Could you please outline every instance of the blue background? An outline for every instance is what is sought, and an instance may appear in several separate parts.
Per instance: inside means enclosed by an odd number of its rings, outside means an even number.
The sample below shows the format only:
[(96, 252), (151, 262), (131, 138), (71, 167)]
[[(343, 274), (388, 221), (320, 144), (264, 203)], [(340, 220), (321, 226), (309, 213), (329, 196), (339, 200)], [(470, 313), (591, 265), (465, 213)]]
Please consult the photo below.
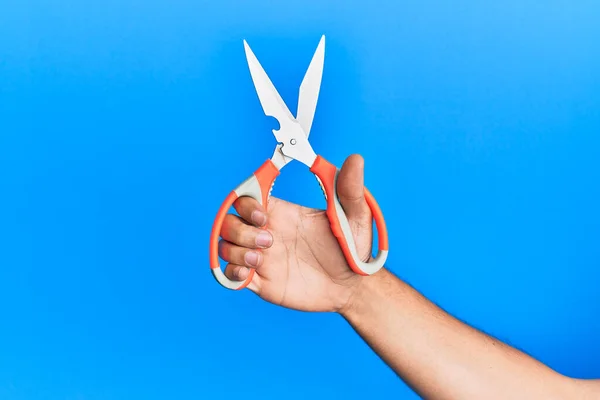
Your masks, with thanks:
[[(268, 1), (4, 1), (0, 10), (0, 399), (226, 399), (242, 396), (252, 399), (417, 398), (337, 315), (298, 313), (266, 304), (249, 291), (233, 292), (220, 288), (209, 273), (207, 249), (212, 220), (224, 196), (270, 155), (275, 143), (270, 131), (274, 124), (262, 114), (245, 61), (242, 39), (246, 38), (292, 110), (296, 110), (297, 90), (321, 34), (327, 34), (324, 80), (311, 138), (314, 148), (339, 166), (348, 154), (359, 152), (366, 158), (366, 182), (385, 212), (392, 244), (388, 267), (455, 316), (524, 350), (563, 373), (579, 377), (600, 377), (600, 6), (594, 1), (416, 2)], [(290, 165), (275, 186), (274, 195), (311, 206), (324, 206), (320, 190), (305, 167)]]

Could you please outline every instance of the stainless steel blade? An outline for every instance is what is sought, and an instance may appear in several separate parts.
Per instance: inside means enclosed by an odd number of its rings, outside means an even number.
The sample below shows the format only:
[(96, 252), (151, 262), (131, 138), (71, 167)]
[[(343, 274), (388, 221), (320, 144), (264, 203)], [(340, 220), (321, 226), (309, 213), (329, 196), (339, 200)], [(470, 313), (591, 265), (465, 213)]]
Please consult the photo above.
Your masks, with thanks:
[[(244, 39), (244, 45), (251, 76), (261, 104), (264, 111), (267, 116), (271, 116), (277, 119), (280, 125), (279, 130), (273, 130), (273, 134), (279, 144), (276, 149), (273, 158), (277, 161), (277, 167), (280, 168), (292, 159), (299, 161), (310, 167), (316, 158), (316, 156), (301, 125), (293, 116), (254, 54)], [(284, 157), (280, 157), (279, 153)]]
[(253, 82), (263, 109), (267, 116), (271, 116), (277, 119), (281, 126), (284, 124), (284, 120), (294, 120), (293, 116), (254, 54), (244, 39), (244, 46), (248, 64)]
[(325, 35), (322, 36), (300, 86), (297, 114), (297, 119), (304, 131), (307, 137), (309, 136), (313, 121), (319, 95), (322, 77), (324, 62), (325, 40)]

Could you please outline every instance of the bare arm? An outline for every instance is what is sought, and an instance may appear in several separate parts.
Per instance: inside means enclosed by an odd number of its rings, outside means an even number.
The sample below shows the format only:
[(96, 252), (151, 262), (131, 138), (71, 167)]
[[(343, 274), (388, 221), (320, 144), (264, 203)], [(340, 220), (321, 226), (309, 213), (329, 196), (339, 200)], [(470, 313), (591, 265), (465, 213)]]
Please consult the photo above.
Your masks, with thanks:
[[(229, 262), (225, 272), (231, 280), (245, 280), (252, 268), (256, 273), (247, 287), (266, 301), (296, 310), (340, 313), (389, 366), (422, 397), (429, 399), (489, 400), (498, 399), (600, 399), (600, 382), (575, 380), (559, 374), (532, 358), (464, 324), (443, 311), (385, 269), (372, 276), (365, 277), (355, 274), (350, 270), (334, 236), (324, 211), (306, 208), (271, 197), (267, 213), (254, 199), (240, 198), (235, 205), (241, 217), (229, 214), (223, 224), (220, 256)], [(372, 252), (372, 216), (364, 198), (363, 161), (358, 155), (346, 159), (338, 178), (337, 191), (352, 228), (361, 257), (367, 260)]]
[(383, 270), (373, 276), (363, 279), (359, 288), (341, 314), (381, 358), (409, 385), (424, 398), (437, 399), (600, 399), (600, 383), (596, 381), (573, 380), (558, 373), (525, 354), (468, 326), (445, 312), (388, 271)]

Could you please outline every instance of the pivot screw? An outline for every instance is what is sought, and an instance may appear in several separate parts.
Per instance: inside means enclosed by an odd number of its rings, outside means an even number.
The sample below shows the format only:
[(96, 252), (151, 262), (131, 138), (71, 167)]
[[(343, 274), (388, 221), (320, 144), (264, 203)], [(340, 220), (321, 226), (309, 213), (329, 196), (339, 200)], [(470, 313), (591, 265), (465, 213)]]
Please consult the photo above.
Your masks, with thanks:
[(291, 139), (290, 141), (291, 145), (295, 145), (296, 143), (296, 139)]

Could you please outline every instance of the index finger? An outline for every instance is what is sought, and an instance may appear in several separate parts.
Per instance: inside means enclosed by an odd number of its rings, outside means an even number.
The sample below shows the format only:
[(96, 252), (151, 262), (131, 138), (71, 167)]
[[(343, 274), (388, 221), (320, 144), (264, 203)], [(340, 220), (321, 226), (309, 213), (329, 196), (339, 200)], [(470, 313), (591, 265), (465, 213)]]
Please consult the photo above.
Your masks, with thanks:
[(240, 216), (244, 221), (257, 227), (261, 227), (265, 226), (267, 222), (267, 218), (266, 209), (256, 200), (250, 197), (242, 196), (235, 201), (233, 205), (235, 209)]

